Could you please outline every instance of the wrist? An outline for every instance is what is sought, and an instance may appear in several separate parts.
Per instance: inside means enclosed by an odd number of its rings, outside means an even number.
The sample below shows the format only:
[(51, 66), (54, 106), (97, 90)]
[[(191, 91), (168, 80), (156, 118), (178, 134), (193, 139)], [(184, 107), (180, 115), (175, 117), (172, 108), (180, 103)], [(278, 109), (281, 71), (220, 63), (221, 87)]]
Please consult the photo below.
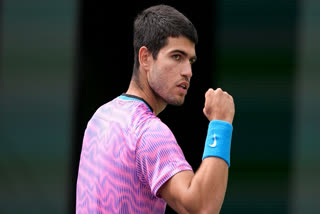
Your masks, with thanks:
[(233, 121), (233, 117), (218, 117), (214, 116), (216, 117), (211, 117), (209, 120), (210, 122), (215, 121), (220, 121), (230, 123), (232, 126)]
[(222, 159), (226, 161), (229, 167), (230, 165), (230, 159), (231, 141), (233, 128), (231, 123), (227, 121), (217, 120), (214, 120), (210, 121), (207, 134), (204, 151), (203, 155), (202, 160), (207, 157), (217, 157)]

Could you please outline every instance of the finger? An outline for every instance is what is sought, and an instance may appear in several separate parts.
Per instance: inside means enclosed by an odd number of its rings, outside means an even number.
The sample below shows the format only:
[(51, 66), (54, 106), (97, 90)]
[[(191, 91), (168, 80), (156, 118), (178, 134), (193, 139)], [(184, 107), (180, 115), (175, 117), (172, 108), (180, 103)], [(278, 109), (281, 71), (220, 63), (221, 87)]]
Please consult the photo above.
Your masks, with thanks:
[(210, 87), (207, 91), (207, 93), (211, 93), (215, 91), (211, 88)]
[(205, 94), (205, 98), (206, 97), (211, 93), (215, 91), (211, 88), (209, 88)]

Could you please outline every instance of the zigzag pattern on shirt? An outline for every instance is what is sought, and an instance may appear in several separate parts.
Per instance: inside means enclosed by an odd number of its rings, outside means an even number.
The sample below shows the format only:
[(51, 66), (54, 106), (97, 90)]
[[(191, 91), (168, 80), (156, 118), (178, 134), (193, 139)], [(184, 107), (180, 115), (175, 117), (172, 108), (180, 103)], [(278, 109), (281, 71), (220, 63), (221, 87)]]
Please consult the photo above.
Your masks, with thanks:
[(166, 203), (161, 199), (156, 196), (157, 191), (161, 186), (165, 182), (174, 174), (182, 170), (191, 170), (190, 165), (186, 162), (182, 152), (169, 128), (162, 123), (150, 110), (142, 101), (130, 101), (117, 98), (116, 99), (100, 107), (88, 123), (84, 136), (78, 174), (77, 187), (76, 212), (79, 213), (164, 213)]

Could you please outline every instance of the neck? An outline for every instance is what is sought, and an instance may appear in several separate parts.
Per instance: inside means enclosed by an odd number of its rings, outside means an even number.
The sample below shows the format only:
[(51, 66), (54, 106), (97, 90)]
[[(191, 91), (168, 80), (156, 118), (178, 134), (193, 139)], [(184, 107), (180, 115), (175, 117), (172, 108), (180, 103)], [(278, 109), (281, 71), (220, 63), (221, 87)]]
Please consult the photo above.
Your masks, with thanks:
[(163, 99), (157, 96), (156, 95), (150, 87), (148, 83), (144, 82), (139, 82), (134, 78), (132, 78), (128, 89), (126, 93), (128, 94), (137, 96), (144, 99), (153, 109), (156, 116), (157, 115), (164, 110), (167, 104)]

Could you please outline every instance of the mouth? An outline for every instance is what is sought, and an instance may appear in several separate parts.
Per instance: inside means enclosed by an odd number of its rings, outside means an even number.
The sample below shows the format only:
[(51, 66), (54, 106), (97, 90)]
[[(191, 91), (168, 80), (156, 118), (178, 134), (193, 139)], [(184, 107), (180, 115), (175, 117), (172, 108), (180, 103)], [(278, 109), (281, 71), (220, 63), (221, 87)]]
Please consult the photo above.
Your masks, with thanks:
[(189, 87), (189, 83), (185, 81), (180, 83), (176, 86), (180, 88), (186, 93), (186, 91), (187, 91)]
[(180, 85), (179, 87), (184, 88), (182, 89), (187, 89), (186, 85)]

